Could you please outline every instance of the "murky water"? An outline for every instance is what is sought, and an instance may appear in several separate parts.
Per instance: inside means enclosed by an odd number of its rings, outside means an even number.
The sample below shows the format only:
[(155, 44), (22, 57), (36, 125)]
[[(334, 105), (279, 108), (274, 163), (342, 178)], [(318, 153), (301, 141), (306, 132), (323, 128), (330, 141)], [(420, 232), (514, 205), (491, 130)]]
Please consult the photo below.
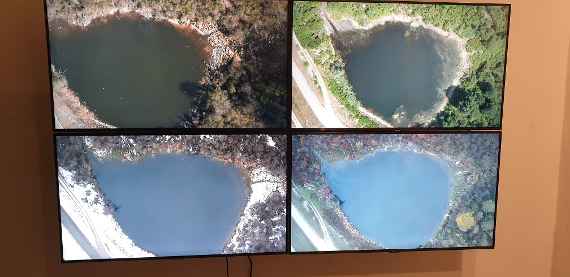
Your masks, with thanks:
[(51, 62), (59, 72), (63, 73), (72, 89), (76, 92), (82, 102), (102, 120), (117, 127), (132, 128), (175, 127), (181, 114), (187, 112), (192, 106), (192, 99), (205, 71), (205, 42), (195, 33), (179, 30), (170, 23), (147, 20), (139, 16), (128, 16), (112, 16), (98, 20), (85, 28), (71, 27), (63, 23), (50, 32)]
[(434, 107), (441, 103), (446, 91), (452, 84), (457, 75), (461, 61), (459, 44), (447, 38), (443, 37), (434, 31), (419, 27), (412, 28), (408, 23), (392, 23), (376, 28), (367, 42), (352, 49), (346, 58), (346, 68), (348, 77), (359, 99), (364, 106), (384, 119), (396, 126), (407, 126), (418, 121), (419, 117), (433, 114)]

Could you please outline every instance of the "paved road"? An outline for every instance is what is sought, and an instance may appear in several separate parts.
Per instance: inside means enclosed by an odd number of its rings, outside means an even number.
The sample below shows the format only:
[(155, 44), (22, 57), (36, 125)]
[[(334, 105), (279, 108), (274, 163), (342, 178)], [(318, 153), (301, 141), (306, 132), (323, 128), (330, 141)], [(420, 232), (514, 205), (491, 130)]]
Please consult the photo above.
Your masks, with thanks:
[(303, 128), (303, 126), (296, 116), (295, 113), (292, 112), (292, 120), (293, 126), (291, 127), (298, 128)]
[[(315, 247), (319, 251), (333, 251), (337, 249), (330, 237), (329, 233), (324, 220), (320, 214), (317, 210), (310, 202), (308, 203), (311, 210), (317, 219), (319, 226), (313, 226), (305, 219), (305, 215), (297, 208), (294, 200), (291, 205), (291, 215), (293, 226), (302, 232), (302, 236), (298, 235), (302, 239), (307, 239), (311, 246)], [(293, 187), (293, 198), (302, 197)], [(315, 228), (319, 228), (322, 232), (323, 236), (319, 235)]]
[[(97, 250), (93, 247), (89, 241), (77, 226), (75, 223), (63, 208), (61, 210), (61, 223), (63, 227), (67, 229), (70, 234), (77, 243), (81, 248), (91, 259), (95, 259), (101, 257)], [(64, 247), (65, 249), (65, 244)]]
[(344, 126), (336, 116), (334, 113), (324, 108), (314, 93), (311, 89), (307, 81), (304, 77), (297, 65), (293, 62), (292, 71), (294, 80), (297, 84), (301, 93), (317, 118), (325, 128), (343, 128)]
[(308, 63), (310, 67), (314, 69), (316, 80), (323, 94), (324, 104), (320, 101), (315, 93), (311, 88), (308, 81), (296, 61), (297, 59), (293, 59), (292, 66), (292, 71), (293, 79), (299, 88), (299, 90), (305, 99), (307, 103), (313, 112), (313, 113), (325, 128), (344, 128), (345, 126), (337, 116), (333, 110), (327, 86), (326, 85), (311, 57), (306, 54), (300, 45), (295, 36), (292, 37), (295, 45), (294, 49), (299, 51), (294, 51), (293, 55), (302, 55)]

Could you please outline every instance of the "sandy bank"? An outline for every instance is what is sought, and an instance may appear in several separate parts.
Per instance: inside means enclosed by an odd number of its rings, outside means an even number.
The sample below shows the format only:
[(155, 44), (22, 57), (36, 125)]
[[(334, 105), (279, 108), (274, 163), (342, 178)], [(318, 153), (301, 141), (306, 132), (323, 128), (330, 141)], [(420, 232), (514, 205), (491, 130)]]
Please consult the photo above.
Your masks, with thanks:
[(77, 95), (68, 85), (67, 81), (63, 75), (56, 72), (52, 65), (53, 79), (52, 83), (53, 91), (54, 117), (55, 129), (80, 128), (115, 128), (115, 127), (102, 121), (90, 110), (82, 103)]

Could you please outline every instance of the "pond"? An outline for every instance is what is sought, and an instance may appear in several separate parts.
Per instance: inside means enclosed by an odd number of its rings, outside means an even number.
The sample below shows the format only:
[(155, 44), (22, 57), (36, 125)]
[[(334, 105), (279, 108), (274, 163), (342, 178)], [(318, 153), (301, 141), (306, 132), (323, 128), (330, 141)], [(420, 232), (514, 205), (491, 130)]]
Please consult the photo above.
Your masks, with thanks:
[(50, 42), (51, 62), (57, 71), (63, 73), (71, 89), (76, 92), (81, 101), (103, 121), (114, 126), (124, 128), (133, 128), (174, 127), (179, 121), (180, 115), (192, 108), (192, 100), (199, 82), (205, 73), (205, 65), (206, 55), (204, 39), (196, 33), (180, 30), (168, 22), (152, 21), (133, 15), (105, 17), (96, 21), (85, 28), (74, 27), (61, 23), (50, 31)]
[[(346, 72), (358, 98), (365, 107), (397, 127), (413, 125), (422, 117), (433, 117), (437, 106), (441, 106), (446, 94), (446, 90), (451, 87), (458, 76), (462, 61), (460, 44), (432, 30), (421, 27), (412, 27), (410, 23), (389, 22), (384, 25), (374, 28), (365, 43), (354, 47), (346, 56)], [(401, 117), (395, 120), (395, 115)]]
[(91, 157), (93, 169), (99, 184), (107, 200), (111, 201), (116, 208), (117, 222), (136, 245), (159, 256), (168, 256), (214, 254), (222, 253), (224, 246), (233, 233), (247, 200), (246, 188), (238, 169), (204, 157), (172, 154), (165, 154), (147, 158), (138, 162), (125, 162), (117, 160), (108, 160), (100, 161)]
[(412, 152), (384, 152), (378, 151), (360, 160), (347, 160), (330, 163), (325, 162), (323, 170), (326, 179), (333, 192), (341, 201), (341, 208), (348, 219), (363, 236), (375, 242), (383, 248), (392, 249), (405, 249), (416, 248), (431, 239), (441, 225), (448, 209), (451, 181), (449, 166), (441, 161), (424, 154), (419, 154)]

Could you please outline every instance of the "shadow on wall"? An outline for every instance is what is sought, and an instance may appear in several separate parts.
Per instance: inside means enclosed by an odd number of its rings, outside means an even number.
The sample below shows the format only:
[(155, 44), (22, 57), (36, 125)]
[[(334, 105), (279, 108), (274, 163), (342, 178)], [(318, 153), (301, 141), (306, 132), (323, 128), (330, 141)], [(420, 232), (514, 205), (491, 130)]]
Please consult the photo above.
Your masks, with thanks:
[[(285, 257), (255, 257), (256, 271), (262, 276), (282, 277), (291, 276), (305, 277), (312, 276), (349, 276), (388, 275), (399, 276), (416, 275), (420, 272), (424, 274), (432, 273), (436, 276), (457, 276), (462, 273), (462, 251), (423, 251), (421, 252), (391, 253), (317, 254), (298, 255)], [(264, 273), (272, 275), (260, 274)]]
[[(356, 254), (333, 254), (282, 256), (253, 256), (254, 268), (254, 276), (291, 277), (328, 276), (332, 277), (349, 276), (419, 276), (435, 276), (442, 277), (461, 276), (462, 268), (462, 253), (458, 251), (442, 251), (438, 252), (415, 252), (394, 254), (390, 253)], [(209, 258), (125, 261), (70, 263), (72, 264), (59, 265), (54, 261), (55, 257), (52, 257), (49, 262), (48, 270), (49, 276), (136, 276), (140, 277), (153, 276), (197, 276), (204, 277), (225, 276), (225, 258)], [(246, 257), (230, 257), (230, 276), (248, 276), (249, 266)]]
[(563, 134), (561, 151), (560, 170), (558, 189), (557, 211), (552, 266), (552, 277), (570, 276), (570, 266), (567, 264), (570, 259), (570, 169), (570, 81), (570, 49), (568, 50), (567, 77), (565, 103), (565, 112), (563, 126)]

